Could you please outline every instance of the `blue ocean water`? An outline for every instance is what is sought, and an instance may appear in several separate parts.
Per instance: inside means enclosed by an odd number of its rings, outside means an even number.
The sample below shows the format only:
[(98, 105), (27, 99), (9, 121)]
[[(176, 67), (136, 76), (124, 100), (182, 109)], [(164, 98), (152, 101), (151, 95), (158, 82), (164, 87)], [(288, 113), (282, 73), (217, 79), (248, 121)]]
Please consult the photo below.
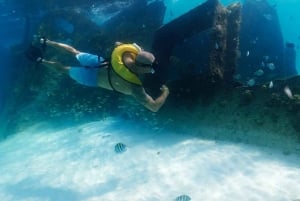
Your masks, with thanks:
[[(156, 127), (150, 128), (117, 118), (108, 119), (75, 126), (64, 129), (53, 128), (51, 124), (42, 123), (31, 126), (16, 134), (0, 142), (0, 201), (35, 201), (39, 200), (52, 201), (94, 201), (98, 200), (151, 201), (175, 200), (181, 195), (188, 195), (192, 200), (253, 200), (257, 201), (270, 200), (293, 200), (300, 199), (300, 193), (299, 180), (300, 176), (299, 155), (284, 154), (280, 151), (274, 151), (266, 138), (264, 148), (236, 143), (195, 138), (195, 129), (188, 130), (184, 133), (178, 133)], [(28, 29), (31, 29), (26, 22), (28, 8), (35, 9), (38, 1), (33, 4), (16, 5), (18, 1), (0, 0), (0, 8), (1, 12), (0, 21), (0, 77), (1, 81), (0, 90), (0, 120), (6, 119), (2, 112), (8, 103), (8, 98), (12, 92), (14, 79), (11, 75), (15, 67), (10, 65), (13, 58), (12, 47), (29, 42)], [(297, 68), (300, 73), (300, 55), (299, 51), (300, 41), (300, 14), (298, 10), (300, 4), (299, 0), (269, 0), (270, 4), (275, 7), (278, 13), (284, 41), (295, 43), (297, 54)], [(114, 16), (121, 9), (127, 6), (122, 0), (119, 4), (110, 5), (106, 3), (104, 8), (110, 8), (110, 12), (98, 16), (99, 12), (104, 10), (100, 1), (88, 1), (76, 9), (80, 12), (85, 9), (91, 12), (90, 16), (100, 24), (108, 17)], [(167, 23), (205, 1), (198, 0), (164, 0), (167, 8), (163, 23)], [(231, 135), (235, 134), (232, 130), (203, 127), (196, 131), (207, 137), (214, 133)], [(63, 19), (57, 19), (57, 26), (62, 28), (66, 33), (70, 34), (74, 33), (74, 27), (70, 22)], [(126, 150), (120, 154), (115, 154), (115, 146), (118, 142), (126, 144)], [(289, 146), (294, 146), (295, 142), (279, 138), (284, 144), (283, 151)], [(40, 7), (35, 14), (37, 22), (44, 11)], [(231, 0), (227, 1), (223, 0), (223, 4), (227, 5), (236, 1)], [(253, 136), (260, 136), (266, 133), (257, 133)], [(66, 9), (71, 8), (69, 3)]]

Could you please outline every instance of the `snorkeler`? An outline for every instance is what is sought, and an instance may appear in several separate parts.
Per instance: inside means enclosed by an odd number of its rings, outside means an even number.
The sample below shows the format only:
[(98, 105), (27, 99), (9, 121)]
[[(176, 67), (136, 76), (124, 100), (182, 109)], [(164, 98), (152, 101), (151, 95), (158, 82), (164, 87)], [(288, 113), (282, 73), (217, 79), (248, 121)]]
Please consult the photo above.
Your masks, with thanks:
[(161, 108), (169, 94), (169, 90), (166, 85), (162, 85), (160, 89), (162, 92), (158, 98), (154, 99), (145, 91), (141, 81), (140, 76), (147, 73), (154, 73), (153, 65), (155, 61), (155, 57), (152, 53), (142, 50), (137, 44), (125, 44), (118, 42), (116, 42), (114, 50), (112, 52), (110, 60), (106, 60), (100, 56), (82, 52), (69, 45), (49, 40), (43, 37), (39, 40), (43, 47), (49, 46), (60, 49), (66, 50), (76, 57), (80, 64), (80, 66), (66, 66), (58, 62), (44, 59), (40, 54), (36, 54), (36, 50), (33, 45), (26, 54), (29, 59), (50, 68), (54, 68), (60, 71), (68, 73), (70, 77), (80, 84), (93, 87), (99, 87), (119, 92), (123, 94), (132, 96), (140, 103), (152, 112), (156, 112)]

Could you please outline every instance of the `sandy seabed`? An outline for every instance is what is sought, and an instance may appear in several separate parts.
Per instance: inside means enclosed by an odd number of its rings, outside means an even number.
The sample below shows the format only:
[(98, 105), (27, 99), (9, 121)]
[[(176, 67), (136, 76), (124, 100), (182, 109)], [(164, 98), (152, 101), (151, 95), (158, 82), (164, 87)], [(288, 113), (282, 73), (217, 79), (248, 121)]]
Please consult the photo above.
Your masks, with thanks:
[[(12, 136), (0, 143), (0, 201), (7, 201), (117, 201), (171, 201), (180, 195), (186, 194), (196, 201), (205, 200), (214, 201), (238, 201), (242, 200), (261, 201), (271, 200), (276, 201), (300, 199), (300, 156), (292, 153), (287, 156), (280, 151), (267, 148), (228, 142), (203, 139), (196, 137), (191, 133), (176, 133), (165, 130), (153, 130), (131, 122), (121, 121), (117, 119), (108, 119), (103, 121), (93, 122), (63, 129), (56, 129), (46, 124), (39, 124)], [(114, 147), (120, 141), (128, 147), (124, 153), (115, 153)], [(210, 132), (206, 128), (204, 132)]]

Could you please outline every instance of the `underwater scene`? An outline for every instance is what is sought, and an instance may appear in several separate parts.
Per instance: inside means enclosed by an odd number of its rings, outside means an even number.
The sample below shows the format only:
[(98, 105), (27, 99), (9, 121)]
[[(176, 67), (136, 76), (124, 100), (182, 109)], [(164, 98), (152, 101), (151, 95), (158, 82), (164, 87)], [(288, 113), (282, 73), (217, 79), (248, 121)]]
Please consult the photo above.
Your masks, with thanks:
[(0, 0), (0, 59), (1, 63), (0, 112), (0, 201), (203, 201), (300, 201), (300, 21), (300, 0), (87, 0)]

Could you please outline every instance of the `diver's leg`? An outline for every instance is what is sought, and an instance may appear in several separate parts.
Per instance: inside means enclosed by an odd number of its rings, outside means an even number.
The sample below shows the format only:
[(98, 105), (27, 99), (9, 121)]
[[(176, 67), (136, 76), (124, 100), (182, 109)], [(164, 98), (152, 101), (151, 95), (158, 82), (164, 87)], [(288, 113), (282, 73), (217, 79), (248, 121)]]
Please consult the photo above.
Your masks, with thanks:
[[(45, 44), (55, 48), (60, 49), (62, 49), (71, 53), (74, 55), (76, 55), (80, 53), (80, 51), (79, 51), (73, 47), (69, 45), (62, 43), (57, 42), (49, 40), (50, 39), (44, 39), (42, 38), (40, 42), (43, 43), (47, 43)], [(47, 41), (42, 41), (45, 40)]]
[(43, 59), (42, 59), (40, 63), (47, 67), (56, 69), (57, 70), (63, 72), (67, 72), (70, 68), (69, 66), (65, 66), (58, 62), (50, 61)]

